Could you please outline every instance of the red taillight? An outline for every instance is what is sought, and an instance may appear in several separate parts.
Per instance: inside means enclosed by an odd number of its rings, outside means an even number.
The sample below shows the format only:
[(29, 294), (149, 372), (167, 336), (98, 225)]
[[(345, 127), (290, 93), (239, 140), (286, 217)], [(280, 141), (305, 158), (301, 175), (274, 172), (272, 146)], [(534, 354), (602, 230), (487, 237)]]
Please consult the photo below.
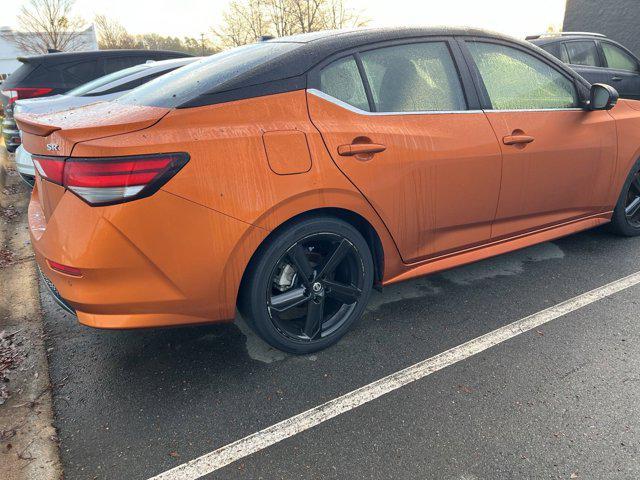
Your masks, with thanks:
[(39, 157), (33, 156), (33, 162), (35, 167), (41, 177), (59, 185), (63, 185), (63, 179), (65, 159), (61, 157)]
[(170, 165), (174, 158), (170, 156), (145, 159), (117, 160), (102, 160), (92, 161), (69, 159), (65, 168), (64, 183), (68, 186), (94, 188), (139, 186), (147, 184), (160, 174)]
[(78, 277), (82, 277), (82, 271), (78, 268), (58, 263), (47, 259), (47, 263), (52, 270), (57, 271), (64, 274), (73, 276)]
[(149, 155), (130, 157), (96, 158), (70, 158), (33, 156), (33, 162), (41, 177), (65, 187), (73, 192), (91, 205), (102, 205), (118, 203), (148, 196), (155, 192), (181, 169), (188, 160), (188, 155), (184, 153)]
[(10, 89), (1, 91), (2, 94), (8, 97), (8, 105), (18, 100), (23, 99), (34, 98), (44, 96), (52, 92), (52, 88), (40, 87), (18, 87)]

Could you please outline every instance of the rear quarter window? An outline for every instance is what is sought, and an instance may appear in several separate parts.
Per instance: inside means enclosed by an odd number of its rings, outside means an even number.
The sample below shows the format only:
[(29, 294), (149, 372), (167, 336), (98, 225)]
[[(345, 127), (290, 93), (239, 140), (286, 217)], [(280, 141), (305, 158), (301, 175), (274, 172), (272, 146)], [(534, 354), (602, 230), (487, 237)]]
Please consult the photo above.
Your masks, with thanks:
[(28, 64), (23, 64), (10, 75), (3, 83), (4, 87), (7, 88), (10, 86), (17, 86), (23, 81), (31, 75), (40, 65), (34, 65), (27, 63)]
[(83, 83), (92, 80), (103, 73), (99, 70), (97, 61), (93, 60), (94, 61), (84, 61), (71, 64), (64, 64), (60, 66), (65, 76), (71, 76), (77, 82)]
[(329, 95), (348, 104), (365, 111), (369, 111), (369, 106), (368, 101), (362, 80), (357, 65), (352, 55), (338, 60), (332, 63), (323, 69), (320, 74), (320, 90)]
[(108, 74), (146, 62), (146, 58), (141, 56), (123, 56), (121, 57), (108, 57), (103, 60), (104, 69), (104, 73)]

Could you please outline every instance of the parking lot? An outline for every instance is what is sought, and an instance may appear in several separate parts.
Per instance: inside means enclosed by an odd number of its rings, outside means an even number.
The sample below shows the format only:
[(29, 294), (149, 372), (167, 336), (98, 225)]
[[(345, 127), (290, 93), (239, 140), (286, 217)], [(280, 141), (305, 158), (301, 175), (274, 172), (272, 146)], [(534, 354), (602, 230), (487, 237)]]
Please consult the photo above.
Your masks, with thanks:
[(637, 32), (640, 10), (633, 0), (544, 0), (523, 12), (505, 0), (435, 2), (348, 0), (234, 0), (170, 2), (109, 2), (109, 8), (82, 0), (18, 0), (4, 6), (0, 32), (0, 357), (0, 480), (640, 480), (640, 37)]
[[(352, 333), (336, 346), (312, 356), (294, 357), (269, 349), (241, 324), (144, 331), (99, 331), (84, 327), (54, 304), (46, 292), (41, 292), (54, 398), (55, 422), (61, 442), (62, 461), (67, 479), (142, 479), (152, 477), (428, 358), (525, 317), (638, 271), (640, 239), (624, 239), (596, 230), (392, 287), (374, 295), (368, 312)], [(393, 391), (248, 456), (240, 455), (226, 467), (207, 466), (208, 478), (424, 478), (459, 479), (544, 478), (639, 478), (640, 470), (638, 458), (640, 405), (640, 326), (637, 320), (639, 286), (631, 286)]]

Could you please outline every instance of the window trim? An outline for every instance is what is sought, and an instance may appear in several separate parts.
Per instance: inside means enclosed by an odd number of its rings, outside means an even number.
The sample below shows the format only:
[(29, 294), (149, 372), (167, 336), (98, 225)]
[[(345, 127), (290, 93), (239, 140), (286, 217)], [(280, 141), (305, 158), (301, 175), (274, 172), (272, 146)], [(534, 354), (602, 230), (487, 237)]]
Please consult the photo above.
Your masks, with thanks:
[(374, 99), (373, 94), (369, 80), (367, 75), (359, 52), (355, 52), (352, 57), (354, 58), (362, 81), (370, 112), (377, 112), (377, 108)]
[[(376, 116), (415, 115), (436, 114), (471, 113), (481, 113), (480, 103), (471, 76), (459, 46), (453, 36), (426, 36), (393, 40), (373, 43), (359, 46), (355, 48), (336, 53), (326, 58), (308, 72), (307, 92), (324, 99), (334, 104), (358, 114)], [(436, 110), (405, 112), (377, 112), (369, 81), (364, 69), (360, 56), (363, 52), (396, 46), (408, 45), (418, 43), (435, 43), (445, 43), (449, 51), (451, 59), (458, 74), (458, 78), (464, 98), (466, 108), (462, 110), (456, 110), (448, 111)], [(327, 66), (335, 61), (350, 56), (354, 57), (363, 83), (371, 112), (362, 110), (325, 93), (320, 90), (320, 72)]]
[(489, 43), (508, 47), (519, 50), (536, 58), (571, 81), (574, 87), (578, 105), (584, 101), (578, 86), (577, 74), (571, 73), (568, 68), (564, 66), (560, 60), (556, 60), (560, 65), (550, 61), (543, 55), (533, 49), (527, 47), (514, 42), (510, 42), (495, 38), (466, 36), (464, 37), (457, 37), (458, 42), (470, 70), (473, 74), (471, 76), (478, 91), (482, 110), (488, 112), (537, 112), (560, 111), (582, 111), (585, 109), (579, 105), (575, 107), (555, 108), (519, 109), (494, 109), (482, 77), (473, 57), (466, 44), (468, 42)]

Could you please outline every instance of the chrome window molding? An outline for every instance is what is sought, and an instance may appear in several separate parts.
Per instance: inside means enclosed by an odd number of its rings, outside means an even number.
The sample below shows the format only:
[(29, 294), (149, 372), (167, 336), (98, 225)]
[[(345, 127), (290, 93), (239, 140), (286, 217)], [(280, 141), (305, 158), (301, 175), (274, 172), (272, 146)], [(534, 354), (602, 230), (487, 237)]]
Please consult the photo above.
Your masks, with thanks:
[(482, 110), (466, 110), (444, 111), (419, 111), (397, 112), (371, 112), (360, 109), (343, 101), (329, 95), (315, 88), (308, 88), (307, 92), (341, 107), (351, 111), (357, 114), (371, 116), (385, 116), (408, 115), (444, 114), (459, 114), (482, 113)]
[(486, 113), (521, 112), (537, 112), (560, 111), (585, 111), (585, 109), (578, 107), (567, 107), (565, 108), (550, 108), (528, 109), (503, 109), (505, 110), (497, 109), (485, 109), (484, 112)]
[(497, 109), (475, 110), (436, 111), (421, 111), (399, 112), (371, 112), (360, 109), (343, 101), (329, 95), (315, 88), (308, 88), (307, 92), (359, 115), (376, 116), (416, 115), (439, 114), (453, 114), (488, 113), (502, 113), (525, 112), (538, 112), (561, 111), (584, 111), (584, 109), (577, 107), (557, 108), (535, 109), (507, 109), (503, 110)]

